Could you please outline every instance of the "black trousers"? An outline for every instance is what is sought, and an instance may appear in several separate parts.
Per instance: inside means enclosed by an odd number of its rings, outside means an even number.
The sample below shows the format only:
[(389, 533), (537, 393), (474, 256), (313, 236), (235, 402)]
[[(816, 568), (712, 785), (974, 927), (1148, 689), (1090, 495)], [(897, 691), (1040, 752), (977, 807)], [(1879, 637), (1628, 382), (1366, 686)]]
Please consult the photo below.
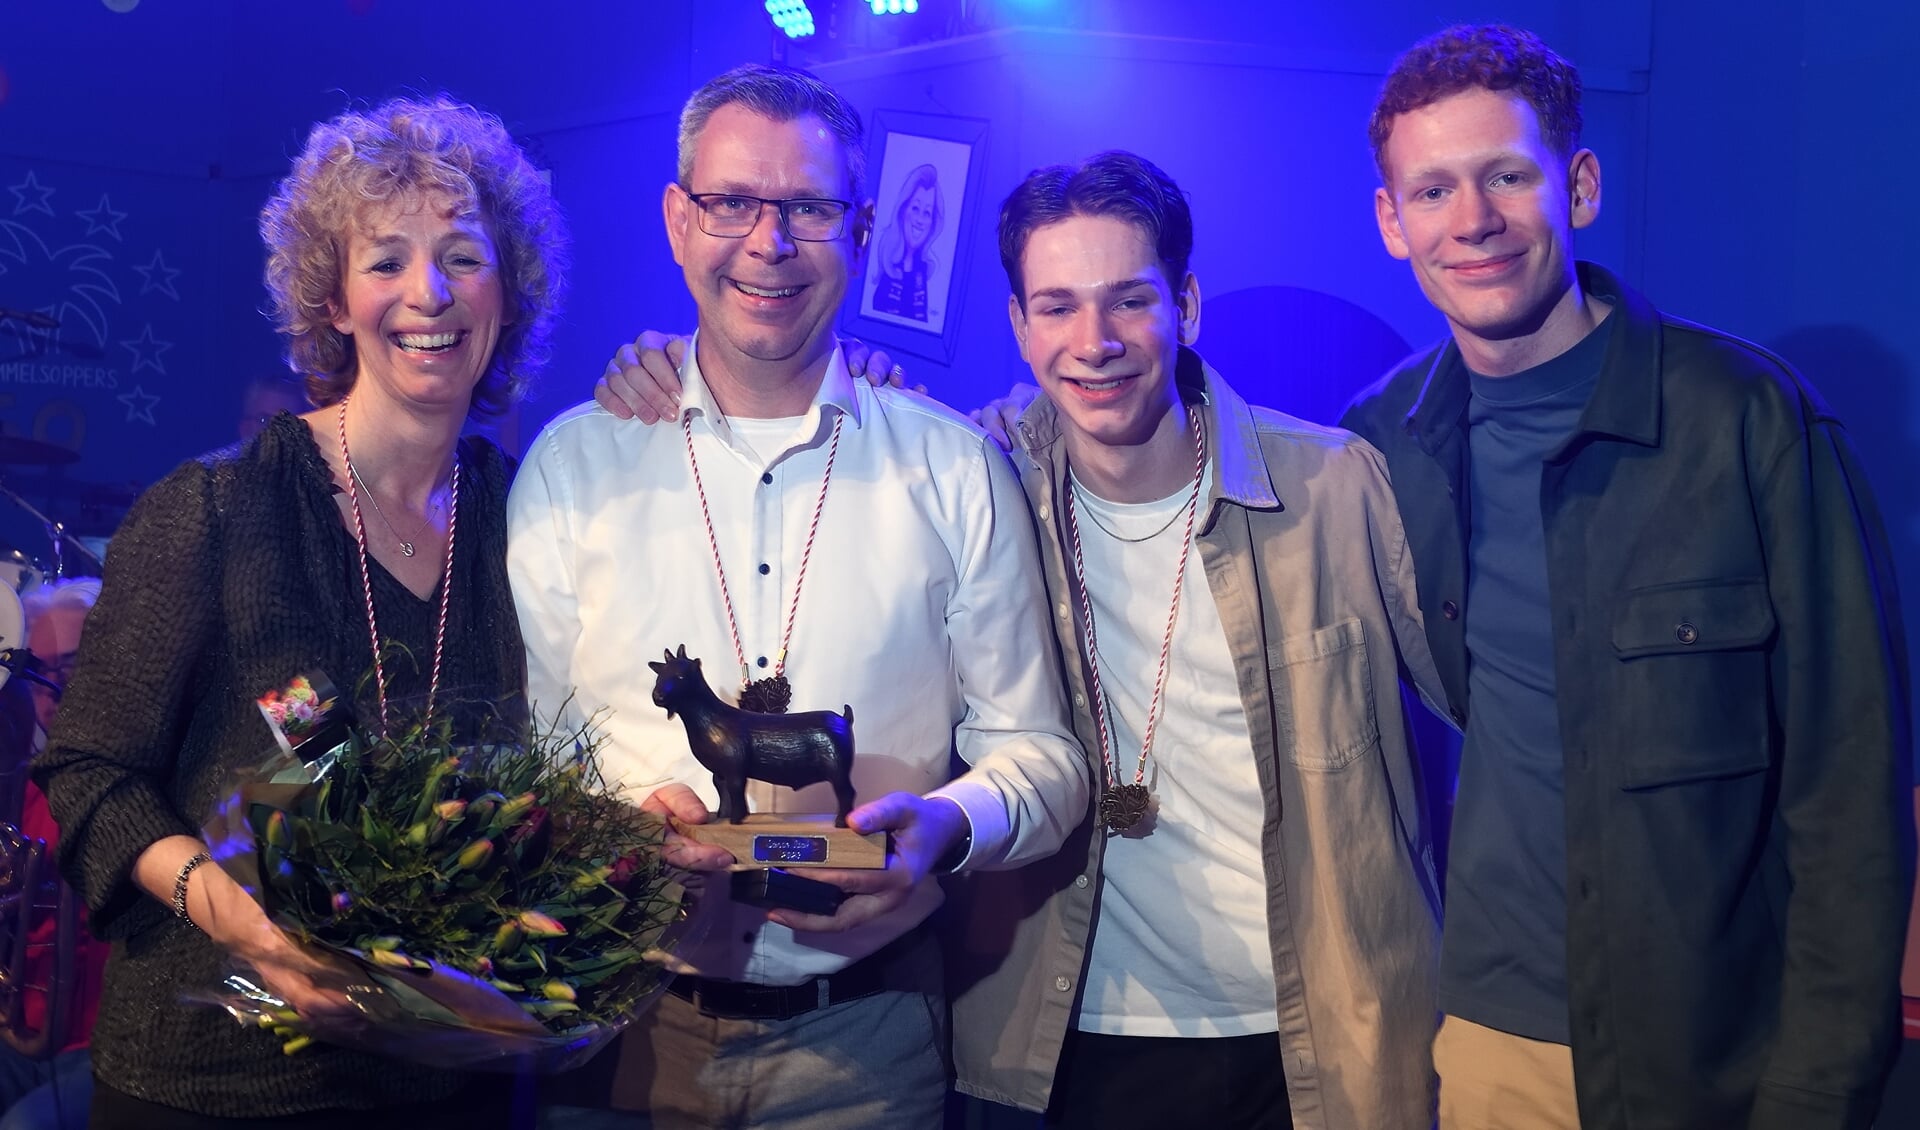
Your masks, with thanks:
[(1206, 1127), (1210, 1130), (1291, 1130), (1292, 1120), (1276, 1034), (1204, 1038), (1108, 1036), (1070, 1030), (1067, 1036), (1044, 1125), (1062, 1130), (1166, 1130), (1173, 1127)]

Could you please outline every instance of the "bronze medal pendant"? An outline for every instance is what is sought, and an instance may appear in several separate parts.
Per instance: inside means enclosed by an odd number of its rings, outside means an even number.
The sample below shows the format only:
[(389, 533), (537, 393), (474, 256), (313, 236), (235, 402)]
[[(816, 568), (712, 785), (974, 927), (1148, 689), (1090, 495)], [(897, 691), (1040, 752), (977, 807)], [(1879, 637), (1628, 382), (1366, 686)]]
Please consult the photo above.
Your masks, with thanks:
[(743, 686), (738, 699), (738, 708), (744, 711), (774, 714), (786, 714), (790, 707), (792, 694), (790, 684), (784, 675), (775, 675), (764, 679), (748, 681)]
[(1137, 825), (1145, 817), (1150, 805), (1150, 792), (1143, 783), (1112, 785), (1102, 796), (1099, 807), (1100, 823), (1112, 833), (1123, 833)]

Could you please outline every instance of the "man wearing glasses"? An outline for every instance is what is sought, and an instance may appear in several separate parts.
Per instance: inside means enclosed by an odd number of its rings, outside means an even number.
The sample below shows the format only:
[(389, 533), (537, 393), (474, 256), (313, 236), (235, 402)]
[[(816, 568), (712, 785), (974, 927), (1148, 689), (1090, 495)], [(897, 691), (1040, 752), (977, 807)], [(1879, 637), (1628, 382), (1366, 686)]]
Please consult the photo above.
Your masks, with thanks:
[[(895, 851), (885, 871), (815, 873), (850, 895), (833, 916), (762, 910), (730, 901), (724, 882), (707, 882), (699, 900), (708, 931), (682, 952), (672, 995), (622, 1042), (609, 1093), (565, 1096), (652, 1114), (652, 1126), (919, 1127), (939, 1124), (946, 1080), (946, 1026), (938, 950), (924, 921), (941, 900), (935, 869), (1012, 867), (1055, 852), (1089, 804), (1088, 770), (1068, 719), (1029, 514), (1011, 468), (990, 442), (951, 411), (910, 393), (851, 380), (831, 326), (870, 233), (859, 116), (838, 93), (801, 71), (748, 65), (698, 90), (681, 115), (678, 175), (662, 202), (670, 244), (699, 310), (698, 332), (681, 368), (679, 410), (658, 428), (634, 427), (589, 404), (559, 416), (534, 443), (511, 494), (509, 566), (528, 654), (530, 696), (543, 714), (567, 702), (566, 725), (600, 715), (605, 770), (645, 807), (684, 825), (704, 823), (718, 800), (709, 775), (692, 757), (682, 725), (653, 704), (646, 660), (684, 645), (720, 697), (799, 711), (851, 707), (857, 733), (855, 829), (892, 831)], [(750, 809), (831, 812), (823, 785), (796, 793), (753, 783)], [(724, 870), (732, 856), (675, 836), (669, 858), (695, 870)], [(646, 1125), (633, 1115), (549, 1112), (554, 1125)], [(972, 768), (949, 783), (953, 753)]]

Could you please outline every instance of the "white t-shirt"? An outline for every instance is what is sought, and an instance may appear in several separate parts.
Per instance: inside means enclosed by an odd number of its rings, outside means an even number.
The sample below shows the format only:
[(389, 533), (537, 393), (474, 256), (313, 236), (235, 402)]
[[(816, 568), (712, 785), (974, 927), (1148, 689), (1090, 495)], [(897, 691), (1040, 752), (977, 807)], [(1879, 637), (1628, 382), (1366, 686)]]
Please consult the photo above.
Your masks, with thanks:
[[(1260, 839), (1265, 810), (1234, 665), (1197, 547), (1188, 557), (1163, 702), (1145, 778), (1156, 805), (1147, 819), (1127, 834), (1108, 838), (1102, 866), (1103, 885), (1078, 1026), (1082, 1031), (1131, 1036), (1237, 1036), (1278, 1029)], [(1116, 769), (1122, 782), (1133, 781), (1168, 615), (1190, 484), (1165, 500), (1122, 505), (1098, 499), (1073, 482), (1088, 596), (1093, 606), (1103, 689), (1108, 699)]]

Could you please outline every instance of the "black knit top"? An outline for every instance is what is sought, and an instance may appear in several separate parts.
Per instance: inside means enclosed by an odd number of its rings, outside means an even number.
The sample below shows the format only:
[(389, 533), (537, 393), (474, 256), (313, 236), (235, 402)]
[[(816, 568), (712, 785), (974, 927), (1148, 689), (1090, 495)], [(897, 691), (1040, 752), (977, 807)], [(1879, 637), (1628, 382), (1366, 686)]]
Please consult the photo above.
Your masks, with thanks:
[[(169, 834), (197, 835), (229, 772), (262, 761), (273, 740), (253, 700), (302, 671), (319, 670), (349, 694), (371, 665), (363, 592), (352, 534), (340, 520), (330, 474), (305, 423), (283, 412), (256, 440), (186, 463), (144, 494), (112, 541), (104, 578), (51, 739), (34, 772), (61, 827), (60, 866), (89, 908), (92, 932), (114, 942), (92, 1044), (93, 1070), (107, 1085), (139, 1099), (216, 1117), (262, 1117), (333, 1108), (361, 1109), (434, 1100), (452, 1093), (470, 1077), (316, 1044), (290, 1057), (270, 1033), (242, 1026), (216, 1008), (182, 1003), (182, 992), (215, 987), (226, 971), (225, 952), (132, 883), (131, 866), (145, 848)], [(461, 441), (462, 485), (441, 693), (474, 701), (518, 700), (524, 685), (524, 657), (505, 572), (505, 497), (512, 468), (490, 442)], [(404, 643), (415, 658), (387, 662), (391, 698), (425, 694), (440, 593), (422, 601), (370, 559), (381, 635)], [(355, 703), (358, 718), (377, 722), (377, 703), (368, 686)]]

